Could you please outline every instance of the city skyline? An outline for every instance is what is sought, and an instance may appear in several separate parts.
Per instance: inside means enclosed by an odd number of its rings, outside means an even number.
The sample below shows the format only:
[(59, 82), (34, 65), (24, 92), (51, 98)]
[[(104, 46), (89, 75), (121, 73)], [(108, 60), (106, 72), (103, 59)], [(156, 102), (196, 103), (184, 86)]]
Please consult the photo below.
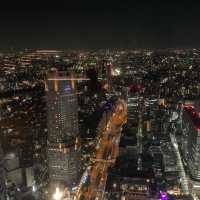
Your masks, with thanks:
[(200, 29), (199, 25), (200, 15), (200, 3), (187, 1), (135, 0), (105, 0), (97, 1), (87, 0), (25, 1), (3, 1), (0, 6), (0, 161), (0, 200), (200, 200)]
[(162, 51), (144, 50), (132, 51), (77, 51), (72, 52), (51, 50), (33, 50), (1, 54), (0, 60), (0, 144), (2, 151), (0, 158), (0, 199), (7, 200), (13, 197), (22, 200), (48, 200), (52, 199), (63, 200), (67, 198), (71, 200), (117, 200), (121, 199), (156, 200), (160, 199), (165, 200), (199, 200), (200, 194), (200, 170), (199, 165), (200, 133), (199, 129), (200, 123), (200, 100), (200, 51), (196, 49), (178, 50), (170, 49)]

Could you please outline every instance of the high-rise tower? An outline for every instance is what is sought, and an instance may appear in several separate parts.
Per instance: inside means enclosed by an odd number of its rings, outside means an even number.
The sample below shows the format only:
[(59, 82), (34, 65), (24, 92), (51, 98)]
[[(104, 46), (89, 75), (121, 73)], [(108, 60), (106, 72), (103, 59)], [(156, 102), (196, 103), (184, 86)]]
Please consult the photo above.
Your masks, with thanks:
[(62, 73), (51, 74), (48, 76), (46, 88), (47, 92), (47, 106), (48, 110), (47, 114), (48, 128), (48, 147), (47, 151), (49, 174), (49, 179), (51, 184), (58, 183), (62, 183), (68, 187), (72, 187), (76, 184), (78, 176), (80, 163), (79, 163), (79, 155), (80, 149), (78, 143), (78, 113), (77, 96), (75, 82), (73, 78), (69, 78)]
[(199, 182), (200, 180), (200, 130), (200, 120), (198, 108), (193, 104), (186, 104), (182, 106), (181, 117), (182, 134), (181, 148), (184, 160), (187, 162), (188, 170), (189, 168), (190, 175), (193, 179)]

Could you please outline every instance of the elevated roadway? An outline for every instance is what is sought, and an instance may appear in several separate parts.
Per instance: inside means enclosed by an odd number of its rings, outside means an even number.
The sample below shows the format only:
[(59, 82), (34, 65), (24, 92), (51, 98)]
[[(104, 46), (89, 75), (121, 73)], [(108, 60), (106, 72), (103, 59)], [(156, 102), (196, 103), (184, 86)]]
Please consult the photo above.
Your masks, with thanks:
[(95, 158), (92, 158), (91, 160), (93, 164), (90, 166), (88, 168), (81, 179), (77, 192), (74, 199), (77, 200), (102, 200), (104, 197), (105, 188), (107, 179), (108, 168), (113, 166), (119, 153), (119, 143), (121, 135), (122, 126), (126, 123), (127, 119), (127, 106), (124, 100), (118, 99), (114, 105), (113, 105), (112, 109), (108, 115), (103, 115), (103, 116), (99, 124), (98, 131), (96, 149)]

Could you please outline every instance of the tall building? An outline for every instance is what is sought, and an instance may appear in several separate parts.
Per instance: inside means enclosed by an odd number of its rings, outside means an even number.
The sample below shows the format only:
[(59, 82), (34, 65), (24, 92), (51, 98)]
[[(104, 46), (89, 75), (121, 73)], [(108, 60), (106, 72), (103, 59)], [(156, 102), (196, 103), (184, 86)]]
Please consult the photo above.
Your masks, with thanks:
[(76, 184), (78, 177), (80, 163), (79, 156), (80, 149), (78, 145), (78, 114), (77, 95), (75, 85), (75, 81), (65, 76), (63, 73), (50, 74), (47, 81), (47, 103), (48, 111), (47, 115), (48, 127), (48, 142), (47, 153), (50, 185), (56, 183), (63, 184), (70, 188)]
[(183, 106), (181, 114), (182, 128), (183, 134), (181, 144), (181, 148), (183, 155), (184, 158), (187, 163), (190, 174), (192, 179), (195, 180), (200, 181), (200, 120), (199, 113), (194, 105), (189, 105), (189, 104)]
[(129, 93), (128, 92), (127, 99), (128, 115), (128, 124), (133, 125), (134, 121), (135, 122), (137, 113), (135, 112), (137, 112), (138, 102), (138, 97)]

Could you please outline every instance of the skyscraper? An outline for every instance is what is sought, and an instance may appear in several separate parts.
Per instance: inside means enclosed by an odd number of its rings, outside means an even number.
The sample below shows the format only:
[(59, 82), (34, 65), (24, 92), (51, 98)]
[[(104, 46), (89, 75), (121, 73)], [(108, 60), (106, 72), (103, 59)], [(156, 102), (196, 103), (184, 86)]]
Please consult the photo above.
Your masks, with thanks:
[(78, 146), (78, 114), (77, 95), (74, 80), (67, 77), (63, 73), (49, 74), (47, 82), (47, 106), (48, 110), (47, 114), (48, 122), (48, 146), (47, 152), (49, 173), (49, 177), (50, 183), (62, 183), (68, 187), (72, 187), (77, 181), (79, 170), (80, 163), (79, 163), (79, 153), (80, 149)]
[(183, 106), (181, 115), (182, 127), (183, 134), (181, 144), (181, 149), (185, 160), (186, 160), (189, 170), (191, 177), (193, 180), (200, 181), (200, 155), (199, 151), (200, 147), (200, 120), (199, 113), (195, 105), (188, 104), (187, 106), (187, 104)]
[(129, 92), (127, 96), (127, 100), (128, 112), (128, 124), (132, 126), (135, 120), (136, 113), (136, 109), (138, 106), (138, 97), (134, 95)]

